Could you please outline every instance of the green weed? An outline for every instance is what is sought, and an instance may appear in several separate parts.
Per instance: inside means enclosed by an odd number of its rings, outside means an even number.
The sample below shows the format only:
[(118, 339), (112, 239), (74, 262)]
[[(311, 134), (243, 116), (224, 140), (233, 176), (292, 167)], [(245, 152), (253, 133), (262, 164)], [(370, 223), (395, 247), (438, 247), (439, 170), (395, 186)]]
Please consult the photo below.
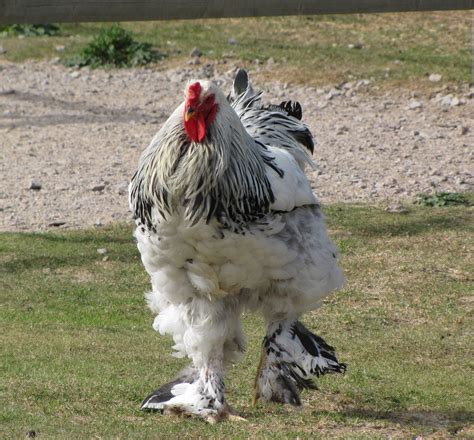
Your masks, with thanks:
[(153, 49), (150, 43), (135, 41), (131, 33), (118, 25), (113, 26), (102, 29), (97, 36), (76, 55), (70, 57), (65, 60), (65, 65), (82, 67), (89, 66), (93, 68), (102, 67), (130, 67), (148, 64), (161, 58), (161, 56), (157, 51)]
[(19, 35), (28, 37), (35, 36), (51, 36), (59, 34), (59, 26), (52, 24), (12, 24), (10, 25), (0, 25), (0, 37), (11, 36), (19, 36)]
[(471, 206), (472, 202), (469, 197), (465, 194), (461, 193), (440, 192), (433, 194), (425, 194), (421, 193), (417, 195), (417, 200), (414, 202), (422, 206), (437, 207), (449, 206), (460, 205)]

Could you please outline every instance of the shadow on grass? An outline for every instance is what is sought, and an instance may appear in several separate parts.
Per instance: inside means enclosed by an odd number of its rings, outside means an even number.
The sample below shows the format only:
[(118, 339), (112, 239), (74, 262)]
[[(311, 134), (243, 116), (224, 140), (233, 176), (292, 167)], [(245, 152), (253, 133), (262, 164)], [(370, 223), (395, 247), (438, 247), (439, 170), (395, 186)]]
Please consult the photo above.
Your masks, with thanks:
[(54, 269), (64, 267), (78, 268), (90, 265), (102, 260), (103, 256), (97, 253), (97, 249), (103, 247), (108, 250), (108, 255), (113, 257), (113, 261), (127, 263), (138, 258), (138, 251), (135, 246), (132, 234), (132, 229), (125, 226), (120, 226), (94, 231), (77, 231), (62, 233), (20, 233), (6, 234), (5, 246), (3, 248), (6, 254), (10, 253), (11, 258), (3, 262), (0, 272), (7, 273), (20, 273), (24, 271), (46, 268)]
[(430, 429), (446, 429), (453, 435), (461, 429), (474, 422), (474, 412), (470, 411), (441, 411), (419, 410), (389, 411), (379, 411), (367, 408), (360, 408), (355, 407), (347, 408), (337, 413), (331, 412), (321, 412), (322, 415), (334, 416), (336, 415), (344, 417), (365, 419), (374, 420), (385, 420), (396, 424), (405, 425), (415, 425)]
[[(28, 257), (11, 260), (4, 263), (1, 272), (10, 274), (19, 273), (29, 270), (48, 269), (55, 269), (65, 267), (69, 267), (76, 268), (90, 265), (94, 260), (90, 254), (79, 254), (75, 256), (67, 255), (63, 257), (51, 256), (37, 256), (33, 255)], [(99, 261), (100, 257), (97, 257), (97, 261)]]
[[(327, 215), (330, 224), (359, 236), (381, 237), (386, 236), (408, 236), (455, 230), (464, 231), (473, 229), (472, 224), (472, 214), (468, 208), (441, 208), (437, 209), (429, 208), (418, 208), (414, 211), (402, 214), (396, 213), (389, 213), (379, 208), (355, 207), (351, 210), (336, 207), (327, 210)], [(347, 212), (351, 212), (351, 217), (347, 216)]]
[(360, 226), (357, 232), (363, 235), (380, 236), (420, 235), (420, 234), (451, 230), (464, 230), (467, 225), (467, 218), (457, 217), (439, 216), (428, 219), (413, 219), (409, 221), (393, 223), (371, 224), (360, 225)]
[(23, 241), (29, 240), (38, 242), (49, 243), (70, 243), (85, 244), (89, 243), (104, 244), (108, 243), (125, 244), (130, 244), (134, 242), (133, 235), (133, 225), (119, 225), (115, 227), (110, 227), (106, 229), (77, 231), (58, 232), (54, 231), (50, 232), (22, 232), (8, 233), (9, 236), (15, 240)]

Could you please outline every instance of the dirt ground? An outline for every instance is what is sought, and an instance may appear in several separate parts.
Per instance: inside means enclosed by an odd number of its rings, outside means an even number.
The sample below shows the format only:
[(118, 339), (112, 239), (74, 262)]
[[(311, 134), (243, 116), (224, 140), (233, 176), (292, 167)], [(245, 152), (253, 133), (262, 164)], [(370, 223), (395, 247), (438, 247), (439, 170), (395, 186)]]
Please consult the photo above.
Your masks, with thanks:
[[(190, 66), (163, 71), (146, 68), (107, 71), (73, 70), (54, 61), (16, 64), (4, 62), (0, 64), (0, 169), (2, 180), (0, 191), (0, 231), (16, 231), (101, 226), (113, 222), (131, 220), (127, 199), (127, 187), (140, 155), (160, 126), (183, 97), (183, 88), (189, 78), (212, 78), (227, 90), (238, 67), (208, 65)], [(383, 202), (396, 209), (398, 202), (411, 203), (418, 192), (473, 191), (474, 92), (468, 85), (456, 87), (433, 82), (429, 90), (418, 91), (402, 89), (386, 91), (366, 79), (317, 89), (278, 83), (254, 84), (265, 91), (264, 100), (277, 103), (287, 99), (299, 100), (303, 106), (304, 118), (316, 136), (317, 144), (314, 158), (320, 169), (311, 174), (312, 185), (322, 202)]]

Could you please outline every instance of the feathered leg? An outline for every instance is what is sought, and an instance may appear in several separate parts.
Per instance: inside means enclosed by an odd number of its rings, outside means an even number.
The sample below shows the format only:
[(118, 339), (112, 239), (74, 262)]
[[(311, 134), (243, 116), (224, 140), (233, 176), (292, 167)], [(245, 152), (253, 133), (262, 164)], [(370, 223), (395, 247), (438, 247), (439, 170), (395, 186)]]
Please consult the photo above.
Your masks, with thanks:
[(153, 392), (142, 401), (141, 409), (157, 410), (161, 412), (167, 411), (201, 416), (211, 423), (226, 418), (235, 418), (230, 408), (225, 401), (224, 374), (224, 368), (226, 363), (235, 358), (236, 351), (243, 350), (244, 343), (241, 334), (239, 318), (240, 311), (224, 300), (215, 301), (199, 298), (195, 298), (188, 304), (173, 308), (175, 313), (181, 312), (175, 317), (174, 324), (181, 319), (181, 324), (172, 326), (166, 320), (170, 318), (170, 313), (164, 310), (162, 315), (155, 322), (155, 328), (161, 332), (172, 333), (179, 349), (183, 350), (193, 361), (192, 365), (181, 372), (176, 379)]
[(326, 343), (323, 339), (313, 334), (297, 320), (286, 320), (270, 324), (262, 344), (261, 358), (255, 382), (255, 402), (260, 398), (267, 401), (292, 404), (297, 406), (301, 404), (299, 393), (303, 388), (316, 388), (310, 378), (328, 373), (343, 373), (346, 369), (346, 365), (338, 362), (333, 348)]

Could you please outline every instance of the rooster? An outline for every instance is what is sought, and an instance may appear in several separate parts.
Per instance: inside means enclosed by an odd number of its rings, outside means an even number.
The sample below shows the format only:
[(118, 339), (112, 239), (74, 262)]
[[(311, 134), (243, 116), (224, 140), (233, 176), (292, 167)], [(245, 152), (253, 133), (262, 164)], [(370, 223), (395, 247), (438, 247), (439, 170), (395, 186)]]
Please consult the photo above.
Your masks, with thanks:
[(152, 289), (146, 296), (148, 306), (156, 315), (153, 326), (159, 333), (172, 335), (176, 357), (189, 357), (192, 363), (172, 381), (153, 392), (142, 401), (141, 409), (178, 412), (200, 416), (209, 421), (237, 417), (225, 399), (224, 375), (226, 366), (236, 361), (245, 352), (245, 341), (240, 321), (243, 310), (262, 312), (267, 324), (255, 385), (255, 400), (301, 405), (300, 390), (313, 387), (312, 377), (331, 372), (344, 372), (346, 367), (336, 359), (334, 349), (304, 326), (298, 319), (303, 313), (317, 308), (325, 296), (343, 285), (344, 279), (337, 262), (337, 250), (328, 237), (320, 205), (305, 174), (305, 167), (313, 166), (310, 156), (314, 147), (313, 138), (307, 126), (301, 122), (302, 111), (299, 103), (289, 101), (276, 105), (262, 105), (260, 92), (254, 91), (244, 70), (239, 70), (230, 93), (227, 98), (215, 84), (207, 80), (191, 81), (186, 87), (185, 98), (160, 129), (142, 155), (129, 187), (129, 199), (136, 223), (135, 236), (143, 263), (151, 279)]

